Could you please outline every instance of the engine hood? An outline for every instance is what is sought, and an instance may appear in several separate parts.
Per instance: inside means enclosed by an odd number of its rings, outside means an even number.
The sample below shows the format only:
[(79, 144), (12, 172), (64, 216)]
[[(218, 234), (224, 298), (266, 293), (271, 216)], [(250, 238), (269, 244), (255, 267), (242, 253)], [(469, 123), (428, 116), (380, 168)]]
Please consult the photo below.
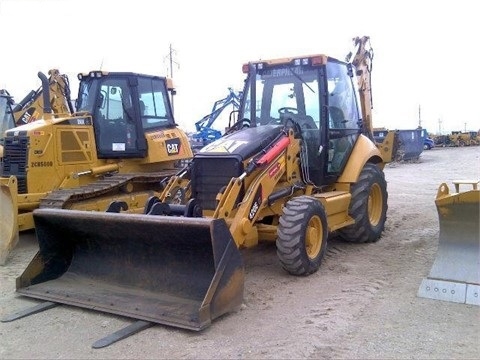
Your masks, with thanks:
[(205, 146), (198, 152), (196, 156), (201, 157), (208, 157), (212, 156), (216, 157), (223, 156), (227, 157), (232, 155), (239, 156), (243, 160), (247, 159), (264, 149), (281, 133), (283, 126), (279, 125), (266, 125), (262, 126), (244, 129), (225, 136)]

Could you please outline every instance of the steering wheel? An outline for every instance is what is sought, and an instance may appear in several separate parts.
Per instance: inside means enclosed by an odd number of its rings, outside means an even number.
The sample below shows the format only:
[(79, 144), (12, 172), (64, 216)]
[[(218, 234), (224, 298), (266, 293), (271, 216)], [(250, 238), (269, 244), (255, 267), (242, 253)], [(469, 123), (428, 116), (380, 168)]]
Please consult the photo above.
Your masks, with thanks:
[(279, 114), (282, 115), (289, 113), (291, 114), (298, 115), (299, 112), (297, 108), (289, 107), (281, 107), (283, 108), (279, 108), (278, 111)]

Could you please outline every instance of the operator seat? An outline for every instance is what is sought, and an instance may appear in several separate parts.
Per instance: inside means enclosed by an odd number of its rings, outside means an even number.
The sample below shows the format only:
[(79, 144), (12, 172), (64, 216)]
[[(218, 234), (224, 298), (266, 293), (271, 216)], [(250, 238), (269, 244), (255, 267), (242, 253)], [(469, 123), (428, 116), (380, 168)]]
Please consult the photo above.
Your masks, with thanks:
[(314, 129), (318, 129), (317, 125), (311, 116), (307, 115), (300, 121), (301, 128), (304, 129), (312, 130)]
[(140, 114), (142, 116), (146, 115), (145, 114), (145, 110), (146, 108), (144, 102), (141, 100), (139, 100)]
[(346, 126), (346, 122), (343, 111), (339, 108), (334, 106), (329, 106), (329, 129), (330, 149), (333, 153), (329, 162), (329, 171), (334, 172), (340, 171), (345, 162), (345, 158), (349, 151), (352, 145), (349, 140), (348, 136), (345, 132)]
[(320, 184), (322, 171), (321, 170), (322, 163), (321, 159), (320, 146), (320, 131), (317, 125), (311, 116), (307, 115), (306, 116), (299, 118), (299, 124), (306, 149), (308, 171), (310, 180), (315, 184)]
[(335, 129), (345, 128), (345, 117), (343, 111), (339, 107), (333, 106), (329, 106), (329, 112), (330, 118), (329, 116), (330, 124), (330, 128), (337, 128)]

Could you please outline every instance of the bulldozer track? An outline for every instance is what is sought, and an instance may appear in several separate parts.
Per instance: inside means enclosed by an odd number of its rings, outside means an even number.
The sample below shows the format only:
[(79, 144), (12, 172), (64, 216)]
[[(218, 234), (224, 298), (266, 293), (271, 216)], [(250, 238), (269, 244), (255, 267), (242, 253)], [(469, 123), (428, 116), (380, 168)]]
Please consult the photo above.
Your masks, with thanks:
[[(96, 181), (86, 185), (75, 188), (54, 190), (40, 201), (39, 208), (58, 208), (56, 209), (68, 208), (69, 204), (95, 198), (118, 191), (128, 183), (138, 184), (159, 183), (164, 179), (177, 173), (178, 169), (172, 169), (159, 172), (149, 173), (113, 174), (115, 175), (105, 176)], [(157, 186), (160, 190), (160, 185)]]

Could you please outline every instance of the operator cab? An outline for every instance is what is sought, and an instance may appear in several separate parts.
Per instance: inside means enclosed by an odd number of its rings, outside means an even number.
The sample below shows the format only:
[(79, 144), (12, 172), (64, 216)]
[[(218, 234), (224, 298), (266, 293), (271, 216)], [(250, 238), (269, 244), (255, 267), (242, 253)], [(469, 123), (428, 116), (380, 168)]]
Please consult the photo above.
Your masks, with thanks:
[(98, 158), (140, 158), (147, 156), (147, 144), (144, 132), (154, 131), (175, 127), (169, 96), (166, 78), (129, 73), (110, 73), (95, 71), (85, 75), (79, 73), (79, 93), (76, 105), (78, 113), (85, 111), (92, 114), (95, 131)]
[[(275, 124), (285, 126), (297, 124), (303, 138), (303, 158), (308, 167), (304, 181), (318, 186), (334, 182), (342, 172), (357, 139), (362, 131), (362, 123), (356, 78), (354, 78), (352, 65), (323, 55), (250, 63), (244, 66), (244, 72), (248, 72), (244, 90), (244, 95), (239, 114), (239, 119), (250, 121), (250, 127), (256, 127)], [(250, 104), (256, 104), (253, 109)]]

